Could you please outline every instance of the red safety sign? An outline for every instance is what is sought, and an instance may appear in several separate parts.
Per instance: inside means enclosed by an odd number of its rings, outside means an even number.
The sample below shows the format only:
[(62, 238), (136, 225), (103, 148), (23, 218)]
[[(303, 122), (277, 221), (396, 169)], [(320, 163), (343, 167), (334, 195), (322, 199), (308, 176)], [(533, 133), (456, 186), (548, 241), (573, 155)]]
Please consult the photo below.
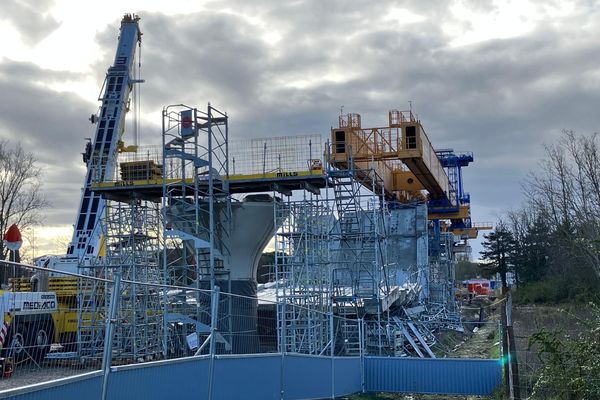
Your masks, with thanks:
[(3, 240), (4, 238), (4, 244), (10, 251), (15, 251), (19, 250), (22, 244), (22, 239), (21, 234), (16, 224), (12, 224), (4, 235)]

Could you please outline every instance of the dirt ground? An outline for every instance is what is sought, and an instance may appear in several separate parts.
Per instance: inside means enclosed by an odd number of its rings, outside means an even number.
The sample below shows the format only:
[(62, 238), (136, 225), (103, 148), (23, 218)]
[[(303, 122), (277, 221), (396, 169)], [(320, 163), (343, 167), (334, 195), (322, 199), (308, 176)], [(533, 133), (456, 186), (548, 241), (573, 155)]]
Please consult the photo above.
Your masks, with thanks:
[[(483, 300), (464, 305), (461, 310), (463, 321), (463, 325), (465, 328), (464, 342), (447, 355), (448, 357), (459, 358), (498, 358), (500, 353), (499, 314), (499, 309), (495, 303), (486, 300)], [(481, 323), (478, 315), (483, 311), (483, 317)]]
[(17, 365), (11, 377), (9, 378), (0, 378), (0, 390), (10, 389), (39, 383), (93, 371), (99, 369), (80, 365), (60, 365), (55, 362), (46, 361), (45, 363), (39, 366), (32, 363), (30, 364)]

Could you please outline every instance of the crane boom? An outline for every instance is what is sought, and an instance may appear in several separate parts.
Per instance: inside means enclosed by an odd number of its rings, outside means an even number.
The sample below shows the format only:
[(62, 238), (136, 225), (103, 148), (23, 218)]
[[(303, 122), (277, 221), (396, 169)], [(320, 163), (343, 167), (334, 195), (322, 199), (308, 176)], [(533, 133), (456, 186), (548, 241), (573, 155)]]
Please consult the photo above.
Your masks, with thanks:
[(94, 193), (91, 188), (93, 182), (100, 182), (114, 175), (118, 148), (124, 129), (124, 120), (128, 106), (129, 96), (136, 81), (133, 75), (133, 69), (135, 62), (136, 45), (141, 42), (141, 34), (138, 23), (139, 16), (127, 14), (122, 18), (117, 49), (113, 65), (109, 67), (100, 97), (101, 104), (99, 116), (90, 118), (91, 122), (96, 124), (96, 133), (92, 144), (88, 146), (84, 159), (86, 163), (87, 170), (72, 239), (67, 250), (67, 258), (75, 258), (80, 260), (98, 255), (100, 244), (101, 230), (99, 225), (104, 211), (104, 201), (99, 194)]

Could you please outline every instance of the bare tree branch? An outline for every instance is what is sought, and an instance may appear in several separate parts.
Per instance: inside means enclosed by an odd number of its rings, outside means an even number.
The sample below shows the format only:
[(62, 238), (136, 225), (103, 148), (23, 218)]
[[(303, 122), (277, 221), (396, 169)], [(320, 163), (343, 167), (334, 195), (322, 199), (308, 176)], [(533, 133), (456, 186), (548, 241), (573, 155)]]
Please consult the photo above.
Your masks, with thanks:
[[(25, 151), (20, 144), (12, 147), (7, 140), (0, 140), (0, 233), (4, 234), (10, 225), (14, 223), (22, 230), (32, 225), (41, 223), (43, 218), (41, 211), (49, 205), (41, 189), (43, 173), (42, 169), (37, 165), (37, 161), (34, 155)], [(0, 259), (6, 259), (9, 251), (5, 247), (3, 241), (0, 241)], [(0, 276), (0, 282), (4, 282), (7, 276)]]

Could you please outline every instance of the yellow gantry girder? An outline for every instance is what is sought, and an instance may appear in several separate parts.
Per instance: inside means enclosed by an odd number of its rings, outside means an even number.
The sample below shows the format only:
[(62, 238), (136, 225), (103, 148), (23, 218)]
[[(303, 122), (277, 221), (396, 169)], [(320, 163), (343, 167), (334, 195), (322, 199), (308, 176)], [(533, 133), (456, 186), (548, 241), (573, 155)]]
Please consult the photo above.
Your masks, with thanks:
[[(386, 194), (402, 191), (417, 191), (426, 189), (431, 199), (441, 199), (450, 197), (450, 186), (448, 177), (437, 156), (421, 124), (410, 111), (391, 110), (389, 114), (389, 123), (387, 127), (369, 128), (361, 128), (360, 115), (356, 114), (340, 116), (339, 127), (332, 129), (332, 146), (330, 158), (332, 165), (341, 168), (347, 168), (351, 158), (358, 170), (373, 168), (380, 176)], [(455, 205), (456, 199), (450, 199)]]
[(434, 220), (436, 219), (441, 220), (450, 219), (448, 220), (459, 219), (470, 219), (470, 204), (465, 205), (461, 205), (458, 207), (458, 211), (451, 213), (446, 212), (442, 213), (430, 212), (428, 215), (429, 220)]
[(450, 230), (454, 235), (459, 236), (463, 239), (476, 239), (478, 235), (478, 228), (471, 227), (471, 228), (452, 229)]
[(493, 223), (482, 222), (484, 223), (472, 223), (471, 227), (467, 228), (452, 228), (445, 225), (446, 224), (442, 225), (442, 231), (448, 231), (453, 233), (453, 234), (461, 237), (461, 239), (477, 239), (479, 231), (489, 230), (493, 230)]

